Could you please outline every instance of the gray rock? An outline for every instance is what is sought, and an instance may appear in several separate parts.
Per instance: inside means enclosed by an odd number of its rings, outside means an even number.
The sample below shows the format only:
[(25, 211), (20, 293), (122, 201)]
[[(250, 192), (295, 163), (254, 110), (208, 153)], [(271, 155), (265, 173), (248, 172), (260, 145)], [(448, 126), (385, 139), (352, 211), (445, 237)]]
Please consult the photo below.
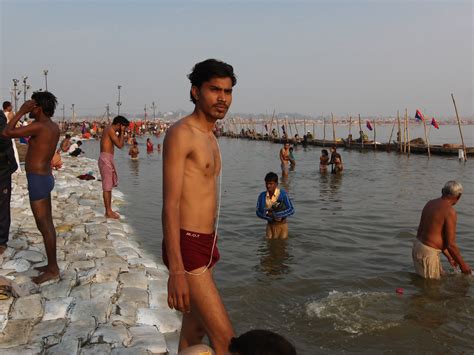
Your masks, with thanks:
[(111, 354), (111, 348), (109, 344), (91, 344), (84, 347), (80, 349), (80, 355), (106, 355)]
[(42, 296), (49, 300), (62, 297), (68, 297), (73, 284), (75, 283), (70, 280), (62, 280), (58, 282), (50, 285), (44, 286), (41, 287), (41, 292)]
[(95, 331), (91, 338), (91, 343), (103, 343), (103, 342), (111, 344), (115, 346), (121, 346), (125, 342), (130, 342), (130, 336), (127, 329), (124, 325), (118, 325), (114, 326), (111, 324), (106, 324), (104, 325), (100, 325)]
[(139, 308), (137, 314), (137, 319), (136, 323), (145, 325), (156, 326), (161, 333), (165, 333), (178, 331), (181, 327), (181, 319), (177, 316), (176, 312), (172, 311), (168, 309), (159, 309)]
[(110, 300), (104, 301), (98, 301), (92, 298), (89, 300), (78, 300), (75, 305), (72, 311), (70, 318), (72, 322), (83, 320), (92, 317), (99, 323), (105, 323), (109, 317), (111, 309), (111, 305)]
[(132, 341), (126, 347), (133, 347), (144, 348), (154, 354), (167, 354), (167, 347), (165, 339), (163, 334), (159, 333), (155, 327), (151, 326), (143, 326), (139, 327), (130, 327), (129, 331), (132, 337)]
[(55, 355), (59, 354), (64, 355), (77, 355), (79, 351), (80, 344), (80, 340), (78, 339), (68, 338), (67, 340), (63, 340), (58, 344), (51, 347), (46, 350), (45, 354), (48, 355)]
[(32, 330), (30, 336), (29, 342), (43, 342), (47, 346), (51, 346), (56, 344), (60, 342), (61, 338), (61, 333), (65, 330), (67, 320), (64, 318), (60, 319), (55, 319), (51, 320), (43, 321), (35, 325)]
[(70, 269), (75, 270), (80, 270), (78, 271), (87, 270), (95, 267), (95, 261), (93, 260), (82, 260), (80, 261), (76, 261), (72, 262), (69, 266)]
[(11, 319), (16, 320), (28, 319), (34, 321), (41, 319), (43, 315), (43, 307), (44, 307), (41, 295), (40, 294), (36, 294), (23, 297), (17, 298), (12, 311), (10, 315)]
[(131, 271), (129, 272), (120, 274), (119, 279), (119, 280), (123, 285), (124, 289), (126, 287), (131, 287), (143, 289), (147, 289), (148, 285), (148, 281), (146, 277), (144, 272), (135, 272)]
[(31, 262), (36, 263), (45, 260), (45, 256), (41, 253), (36, 251), (28, 250), (22, 250), (15, 254), (15, 259), (24, 259)]
[(86, 284), (78, 286), (77, 286), (71, 289), (70, 296), (74, 298), (76, 300), (90, 300), (91, 296), (91, 290), (90, 292), (91, 284)]
[(64, 297), (46, 301), (45, 303), (44, 312), (42, 320), (43, 322), (45, 321), (66, 318), (67, 313), (69, 309), (74, 298), (72, 297)]
[(27, 271), (30, 267), (30, 263), (26, 260), (22, 259), (15, 259), (5, 262), (2, 266), (2, 268), (7, 269), (12, 269), (16, 271), (17, 272), (23, 272)]
[(119, 299), (120, 303), (133, 303), (137, 305), (139, 307), (148, 307), (148, 293), (146, 289), (137, 288), (131, 287), (123, 287)]
[(64, 334), (62, 338), (61, 343), (68, 342), (76, 340), (79, 340), (80, 344), (84, 344), (89, 341), (91, 336), (96, 328), (96, 321), (91, 317), (85, 318), (80, 320), (69, 323)]
[(39, 342), (35, 343), (34, 343), (17, 346), (4, 351), (0, 349), (0, 355), (37, 355), (42, 354), (43, 348), (43, 344)]
[(166, 342), (168, 350), (168, 355), (177, 355), (178, 353), (179, 343), (180, 333), (178, 332), (172, 332), (170, 333), (164, 333), (164, 335)]
[(111, 281), (113, 282), (95, 283), (91, 284), (91, 298), (95, 300), (99, 300), (108, 301), (117, 293), (118, 282), (116, 281)]
[(32, 327), (32, 323), (31, 320), (21, 319), (16, 320), (9, 320), (3, 330), (0, 334), (0, 349), (10, 348), (26, 344), (28, 340)]
[(146, 348), (138, 347), (131, 347), (129, 348), (120, 347), (112, 349), (112, 355), (149, 355), (150, 353)]
[(16, 238), (18, 239), (15, 239), (8, 241), (8, 247), (13, 248), (17, 250), (20, 250), (27, 249), (28, 245), (27, 241), (25, 239), (21, 238)]

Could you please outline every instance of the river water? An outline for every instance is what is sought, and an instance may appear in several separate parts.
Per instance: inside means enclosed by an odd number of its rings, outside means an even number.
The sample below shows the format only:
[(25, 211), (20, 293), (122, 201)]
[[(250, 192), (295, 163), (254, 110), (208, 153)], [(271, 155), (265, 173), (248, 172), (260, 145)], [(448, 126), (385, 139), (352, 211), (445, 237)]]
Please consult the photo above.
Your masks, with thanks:
[[(414, 274), (411, 258), (411, 247), (422, 209), (427, 200), (438, 197), (444, 183), (454, 178), (464, 185), (464, 194), (456, 208), (458, 212), (457, 241), (465, 260), (474, 266), (474, 162), (461, 163), (455, 158), (418, 155), (404, 156), (396, 153), (347, 151), (341, 149), (345, 169), (342, 175), (320, 174), (318, 170), (320, 147), (296, 148), (297, 167), (280, 186), (287, 190), (297, 211), (289, 220), (289, 239), (285, 241), (268, 241), (264, 240), (265, 222), (255, 216), (255, 207), (258, 194), (265, 189), (263, 178), (269, 170), (280, 174), (278, 155), (280, 146), (272, 143), (225, 138), (219, 138), (223, 162), (222, 195), (219, 227), (221, 260), (215, 268), (216, 281), (237, 334), (256, 328), (270, 329), (288, 337), (296, 345), (299, 354), (318, 354), (352, 352), (377, 353), (392, 351), (396, 353), (418, 352), (451, 353), (471, 352), (474, 347), (474, 305), (473, 278), (450, 271), (446, 278), (438, 282), (425, 282)], [(115, 153), (119, 176), (119, 188), (127, 197), (128, 203), (120, 209), (127, 222), (132, 225), (143, 248), (159, 260), (161, 256), (162, 158), (161, 153), (146, 154), (144, 140), (139, 140), (140, 161), (129, 161), (126, 148)], [(83, 145), (88, 157), (97, 158), (99, 150), (98, 142), (90, 141)], [(441, 142), (458, 143), (457, 139), (448, 138)], [(163, 140), (152, 137), (155, 144)], [(443, 260), (445, 269), (449, 270), (448, 264)], [(395, 292), (403, 288), (403, 295)]]

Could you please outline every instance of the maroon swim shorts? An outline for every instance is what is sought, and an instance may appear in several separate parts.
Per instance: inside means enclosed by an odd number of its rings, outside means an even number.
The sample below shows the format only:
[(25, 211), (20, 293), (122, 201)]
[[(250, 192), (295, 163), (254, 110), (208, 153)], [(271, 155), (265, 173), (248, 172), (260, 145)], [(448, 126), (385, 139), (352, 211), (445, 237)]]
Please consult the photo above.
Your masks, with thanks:
[[(211, 269), (220, 258), (220, 255), (217, 246), (217, 237), (213, 252), (212, 249), (214, 241), (214, 233), (208, 234), (193, 232), (180, 229), (180, 246), (183, 263), (186, 271), (192, 271), (208, 265), (210, 261), (209, 269), (210, 267)], [(162, 258), (165, 265), (169, 268), (169, 263), (164, 240), (163, 238), (162, 247)], [(212, 252), (212, 259), (210, 263), (211, 253)]]

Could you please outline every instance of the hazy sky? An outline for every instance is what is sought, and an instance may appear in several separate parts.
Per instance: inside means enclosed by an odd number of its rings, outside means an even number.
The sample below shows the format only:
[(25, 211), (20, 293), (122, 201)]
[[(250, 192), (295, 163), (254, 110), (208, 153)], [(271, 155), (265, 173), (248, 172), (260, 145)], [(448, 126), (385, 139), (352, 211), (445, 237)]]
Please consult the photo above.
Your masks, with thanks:
[(117, 84), (122, 85), (122, 111), (139, 113), (154, 100), (161, 111), (194, 108), (189, 101), (189, 82), (186, 76), (196, 62), (212, 57), (221, 59), (233, 65), (238, 78), (231, 113), (297, 112), (311, 115), (330, 114), (393, 115), (407, 107), (410, 113), (418, 108), (438, 117), (455, 115), (450, 95), (454, 92), (461, 116), (473, 117), (473, 0), (417, 1), (356, 0), (338, 1), (102, 1), (44, 1), (0, 0), (1, 26), (1, 99), (9, 101), (13, 78), (21, 79), (26, 74), (33, 89), (44, 88), (43, 69), (48, 69), (48, 89), (57, 95), (61, 106), (65, 103), (68, 115), (73, 102), (78, 115), (87, 114), (102, 115), (108, 102), (116, 112)]

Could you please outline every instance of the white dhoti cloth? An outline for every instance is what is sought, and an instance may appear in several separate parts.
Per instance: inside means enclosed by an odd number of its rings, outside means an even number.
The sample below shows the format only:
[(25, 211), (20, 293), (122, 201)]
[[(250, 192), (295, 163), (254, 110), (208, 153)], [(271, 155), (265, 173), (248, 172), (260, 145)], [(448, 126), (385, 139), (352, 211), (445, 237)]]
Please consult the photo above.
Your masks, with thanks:
[(428, 279), (439, 279), (444, 272), (440, 260), (440, 256), (441, 250), (433, 248), (424, 244), (416, 238), (413, 243), (412, 256), (416, 273), (422, 277)]

